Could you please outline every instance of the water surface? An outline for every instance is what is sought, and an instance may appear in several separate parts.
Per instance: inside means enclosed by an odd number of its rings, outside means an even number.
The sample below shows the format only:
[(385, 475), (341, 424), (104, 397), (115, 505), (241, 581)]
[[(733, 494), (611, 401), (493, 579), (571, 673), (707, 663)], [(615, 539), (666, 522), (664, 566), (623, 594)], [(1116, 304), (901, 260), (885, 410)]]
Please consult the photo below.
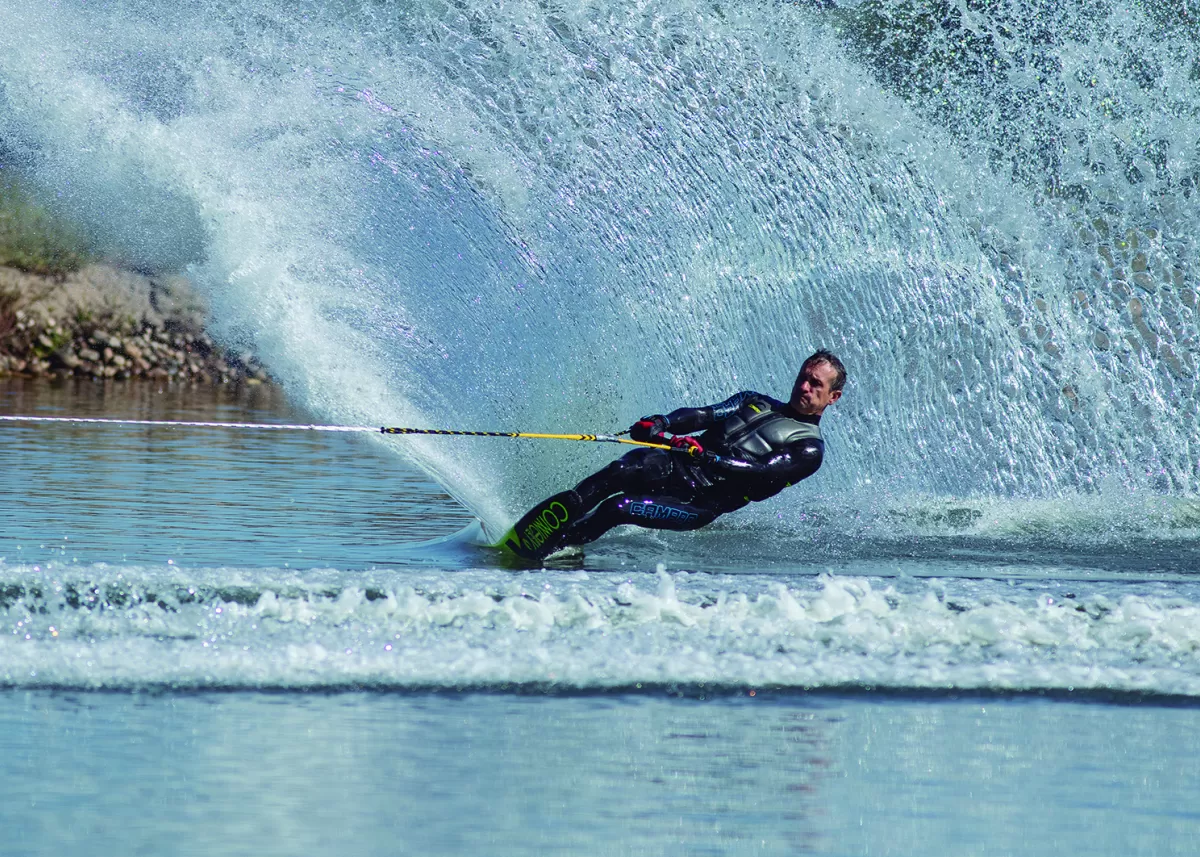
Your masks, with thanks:
[(0, 673), (7, 847), (25, 853), (97, 850), (256, 852), (713, 853), (1183, 853), (1196, 840), (1193, 705), (1200, 693), (1197, 251), (1200, 40), (1186, 8), (1126, 0), (989, 4), (637, 2), (298, 3), (265, 1), (1, 4), (0, 82), (0, 168), (16, 170), (108, 254), (147, 271), (186, 271), (211, 306), (213, 335), (262, 356), (287, 395), (5, 383), (1, 407), (23, 411), (530, 431), (617, 432), (642, 414), (719, 401), (741, 388), (783, 396), (806, 354), (831, 346), (851, 368), (846, 396), (822, 420), (828, 457), (816, 477), (693, 535), (616, 532), (539, 570), (517, 570), (480, 551), (462, 527), (477, 517), (494, 536), (531, 504), (612, 459), (602, 445), (230, 434), (186, 429), (5, 426), (0, 445)]
[(906, 855), (1022, 854), (1181, 855), (1193, 853), (1200, 800), (1200, 756), (1193, 709), (1086, 705), (1042, 700), (718, 695), (714, 698), (436, 694), (89, 694), (18, 691), (0, 695), (0, 820), (6, 832), (0, 853), (16, 855), (85, 854), (555, 854)]

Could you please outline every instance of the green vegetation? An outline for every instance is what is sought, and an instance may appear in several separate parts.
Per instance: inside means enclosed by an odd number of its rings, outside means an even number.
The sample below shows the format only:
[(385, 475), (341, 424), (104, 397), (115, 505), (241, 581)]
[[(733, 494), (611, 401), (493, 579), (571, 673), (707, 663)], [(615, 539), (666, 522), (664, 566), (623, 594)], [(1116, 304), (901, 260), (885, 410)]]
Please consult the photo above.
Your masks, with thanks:
[(66, 222), (37, 200), (21, 182), (6, 170), (0, 170), (0, 264), (39, 274), (63, 274), (76, 270), (94, 258), (88, 242), (77, 228)]

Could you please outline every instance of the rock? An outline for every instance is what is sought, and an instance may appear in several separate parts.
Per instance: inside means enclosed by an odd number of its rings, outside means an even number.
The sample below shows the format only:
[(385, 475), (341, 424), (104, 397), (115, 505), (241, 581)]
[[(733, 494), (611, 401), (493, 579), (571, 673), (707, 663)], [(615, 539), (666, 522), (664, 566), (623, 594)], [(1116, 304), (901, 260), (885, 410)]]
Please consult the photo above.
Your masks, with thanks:
[(73, 352), (69, 346), (65, 346), (54, 353), (54, 356), (59, 365), (69, 370), (73, 370), (81, 364), (80, 358)]
[[(198, 383), (241, 382), (253, 372), (240, 370), (203, 329), (207, 313), (183, 277), (150, 278), (100, 264), (63, 276), (43, 277), (0, 266), (0, 290), (17, 293), (19, 306), (12, 308), (11, 334), (5, 341), (7, 353), (0, 355), (0, 373), (22, 372), (34, 375), (56, 374), (110, 378), (148, 377)], [(260, 381), (269, 380), (265, 372), (259, 373)]]

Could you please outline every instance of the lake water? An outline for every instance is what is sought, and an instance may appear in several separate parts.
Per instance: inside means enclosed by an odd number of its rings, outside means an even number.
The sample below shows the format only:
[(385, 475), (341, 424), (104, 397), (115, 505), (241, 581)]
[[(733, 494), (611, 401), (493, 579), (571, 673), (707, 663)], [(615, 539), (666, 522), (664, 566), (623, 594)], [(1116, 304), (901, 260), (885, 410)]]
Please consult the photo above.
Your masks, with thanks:
[[(818, 566), (799, 561), (770, 571), (729, 557), (696, 563), (696, 548), (619, 532), (546, 570), (509, 570), (456, 534), (473, 520), (431, 481), (376, 439), (332, 434), (55, 424), (5, 424), (0, 454), (4, 523), (0, 530), (0, 830), (0, 854), (668, 854), (1191, 854), (1200, 825), (1196, 591), (1185, 576), (1059, 566), (1010, 558), (986, 576), (979, 560), (885, 557), (872, 567), (859, 555)], [(235, 391), (7, 380), (0, 388), (0, 413), (289, 423), (305, 419), (268, 386)]]

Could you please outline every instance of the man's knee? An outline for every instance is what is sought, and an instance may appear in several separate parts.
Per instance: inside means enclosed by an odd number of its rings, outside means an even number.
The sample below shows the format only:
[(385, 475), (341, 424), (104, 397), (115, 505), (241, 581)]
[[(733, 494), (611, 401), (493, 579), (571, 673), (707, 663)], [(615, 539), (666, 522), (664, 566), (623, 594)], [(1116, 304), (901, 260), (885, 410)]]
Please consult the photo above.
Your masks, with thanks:
[(719, 514), (714, 510), (668, 497), (654, 497), (650, 498), (626, 497), (619, 500), (618, 511), (623, 522), (654, 529), (682, 530), (692, 530), (705, 526), (713, 521)]
[(609, 497), (583, 518), (576, 520), (567, 533), (563, 543), (579, 545), (591, 542), (614, 527), (621, 525), (633, 525), (646, 528), (682, 531), (700, 528), (712, 522), (721, 513), (712, 509), (687, 503), (672, 497), (627, 496), (623, 494)]

